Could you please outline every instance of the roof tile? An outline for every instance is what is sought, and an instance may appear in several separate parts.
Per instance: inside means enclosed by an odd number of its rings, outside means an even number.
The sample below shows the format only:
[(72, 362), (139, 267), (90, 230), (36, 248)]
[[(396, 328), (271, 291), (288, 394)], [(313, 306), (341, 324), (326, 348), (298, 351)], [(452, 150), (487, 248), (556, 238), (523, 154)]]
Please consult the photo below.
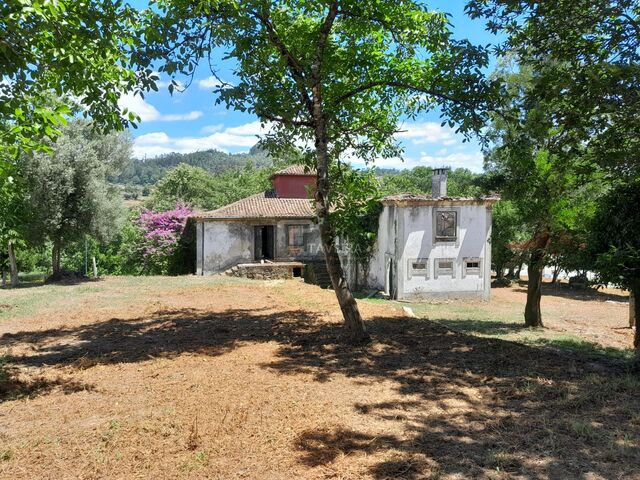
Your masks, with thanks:
[(308, 199), (296, 198), (278, 198), (273, 191), (267, 191), (240, 200), (212, 211), (202, 213), (197, 217), (205, 219), (240, 219), (263, 218), (313, 218), (315, 214), (312, 201)]
[(295, 164), (274, 173), (273, 176), (279, 175), (290, 176), (295, 176), (299, 175), (304, 176), (316, 176), (316, 171), (309, 169), (303, 165), (299, 164)]

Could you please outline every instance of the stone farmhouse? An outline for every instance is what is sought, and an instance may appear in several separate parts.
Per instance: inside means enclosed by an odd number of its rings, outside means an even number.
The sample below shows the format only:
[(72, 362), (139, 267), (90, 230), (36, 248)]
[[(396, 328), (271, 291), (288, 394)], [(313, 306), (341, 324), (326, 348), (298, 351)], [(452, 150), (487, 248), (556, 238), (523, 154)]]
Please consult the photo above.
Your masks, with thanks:
[[(447, 169), (435, 169), (432, 195), (399, 194), (383, 198), (377, 242), (367, 271), (351, 260), (345, 242), (339, 242), (343, 267), (350, 285), (379, 289), (396, 299), (462, 298), (469, 297), (489, 299), (491, 274), (491, 240), (492, 206), (498, 199), (494, 197), (472, 198), (453, 198), (447, 196)], [(318, 227), (314, 222), (314, 208), (308, 192), (315, 183), (315, 172), (308, 172), (298, 164), (275, 173), (271, 178), (274, 189), (251, 196), (215, 210), (197, 215), (197, 275), (209, 275), (223, 273), (259, 278), (302, 276), (310, 272), (317, 283), (328, 284)]]

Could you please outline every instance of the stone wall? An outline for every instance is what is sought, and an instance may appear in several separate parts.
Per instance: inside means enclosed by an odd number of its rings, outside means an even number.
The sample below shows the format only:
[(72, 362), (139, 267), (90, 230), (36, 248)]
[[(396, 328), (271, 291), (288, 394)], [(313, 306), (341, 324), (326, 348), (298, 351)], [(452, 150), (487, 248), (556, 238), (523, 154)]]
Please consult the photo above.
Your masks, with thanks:
[(301, 276), (304, 268), (304, 264), (297, 262), (287, 262), (285, 263), (268, 263), (240, 264), (226, 271), (225, 274), (231, 276), (263, 280), (290, 279), (296, 276)]

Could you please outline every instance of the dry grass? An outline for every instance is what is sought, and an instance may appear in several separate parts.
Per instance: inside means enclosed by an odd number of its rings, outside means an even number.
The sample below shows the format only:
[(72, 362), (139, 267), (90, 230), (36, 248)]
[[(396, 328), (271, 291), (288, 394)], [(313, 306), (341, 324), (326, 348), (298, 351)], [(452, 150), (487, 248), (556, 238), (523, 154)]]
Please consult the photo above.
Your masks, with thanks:
[(0, 311), (0, 352), (6, 363), (0, 414), (0, 478), (219, 478), (310, 479), (536, 478), (640, 478), (640, 412), (638, 400), (640, 379), (615, 364), (497, 339), (452, 332), (442, 325), (404, 317), (394, 305), (360, 302), (374, 341), (365, 348), (350, 349), (340, 341), (339, 312), (331, 292), (295, 282), (228, 282), (215, 279), (115, 279), (64, 287), (48, 286), (0, 293), (0, 304), (11, 306), (11, 317)]

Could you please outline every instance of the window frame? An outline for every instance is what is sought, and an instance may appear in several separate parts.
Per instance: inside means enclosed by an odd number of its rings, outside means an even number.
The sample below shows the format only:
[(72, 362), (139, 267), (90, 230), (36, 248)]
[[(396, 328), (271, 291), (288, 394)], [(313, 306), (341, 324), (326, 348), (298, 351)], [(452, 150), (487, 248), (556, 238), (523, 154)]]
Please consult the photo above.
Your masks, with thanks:
[[(434, 232), (434, 237), (436, 242), (456, 242), (458, 238), (458, 220), (459, 212), (454, 209), (438, 209), (435, 211)], [(439, 226), (440, 214), (452, 214), (454, 218), (453, 235), (439, 235)]]
[[(482, 273), (483, 263), (481, 258), (477, 257), (465, 257), (463, 260), (463, 277), (470, 276), (476, 276), (481, 277)], [(478, 263), (478, 267), (468, 267), (468, 263)]]
[[(437, 278), (441, 276), (445, 277), (451, 277), (452, 279), (456, 278), (456, 258), (435, 258), (434, 261), (434, 278)], [(451, 268), (444, 269), (440, 267), (440, 263), (446, 263), (444, 262), (451, 263)]]
[[(305, 248), (305, 239), (304, 237), (307, 229), (307, 225), (303, 224), (286, 224), (286, 230), (287, 248)], [(293, 228), (300, 229), (301, 233), (299, 234), (300, 242), (302, 243), (291, 243), (291, 237), (290, 233)]]
[[(408, 279), (415, 277), (424, 277), (425, 279), (429, 279), (429, 260), (428, 256), (423, 258), (414, 258), (408, 259), (407, 266)], [(420, 268), (418, 269), (414, 268), (414, 264), (423, 264), (425, 268)]]

